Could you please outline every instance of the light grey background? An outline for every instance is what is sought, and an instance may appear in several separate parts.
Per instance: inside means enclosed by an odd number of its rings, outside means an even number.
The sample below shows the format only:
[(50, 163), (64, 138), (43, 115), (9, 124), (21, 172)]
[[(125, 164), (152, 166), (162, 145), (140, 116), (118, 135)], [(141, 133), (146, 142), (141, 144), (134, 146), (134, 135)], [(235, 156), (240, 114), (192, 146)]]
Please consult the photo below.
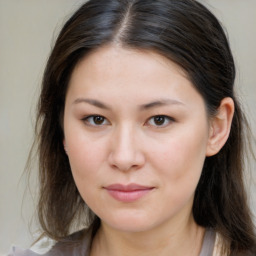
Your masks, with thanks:
[[(32, 196), (30, 194), (25, 177), (21, 177), (32, 141), (35, 106), (45, 63), (56, 36), (63, 23), (70, 15), (84, 1), (80, 0), (0, 0), (0, 255), (7, 252), (11, 245), (15, 244), (27, 248), (33, 240), (32, 236), (36, 230), (35, 222), (30, 223), (35, 207), (34, 199), (36, 190), (31, 186)], [(256, 133), (256, 49), (256, 0), (201, 0), (217, 15), (227, 29), (237, 65), (238, 71), (236, 84), (253, 129), (254, 137)], [(251, 193), (254, 209), (256, 204), (253, 198), (256, 191), (254, 187)], [(26, 188), (28, 192), (23, 196)]]

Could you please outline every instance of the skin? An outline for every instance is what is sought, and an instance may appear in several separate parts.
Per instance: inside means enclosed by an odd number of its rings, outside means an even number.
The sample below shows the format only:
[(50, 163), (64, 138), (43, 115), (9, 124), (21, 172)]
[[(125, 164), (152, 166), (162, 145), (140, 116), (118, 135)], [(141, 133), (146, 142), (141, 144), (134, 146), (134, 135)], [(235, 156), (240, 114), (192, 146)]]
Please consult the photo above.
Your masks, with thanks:
[[(94, 213), (101, 218), (102, 224), (93, 242), (91, 255), (160, 255), (199, 255), (205, 230), (198, 226), (193, 219), (192, 212), (194, 193), (200, 177), (205, 157), (217, 153), (228, 137), (233, 110), (232, 99), (224, 99), (215, 118), (208, 119), (204, 101), (183, 72), (176, 64), (153, 52), (130, 50), (111, 45), (100, 48), (87, 56), (75, 67), (72, 75), (66, 97), (64, 116), (64, 145), (67, 151), (74, 179), (81, 196)], [(149, 187), (150, 191), (138, 199), (131, 202), (122, 202), (112, 197), (106, 189), (110, 184), (125, 184), (134, 183)]]

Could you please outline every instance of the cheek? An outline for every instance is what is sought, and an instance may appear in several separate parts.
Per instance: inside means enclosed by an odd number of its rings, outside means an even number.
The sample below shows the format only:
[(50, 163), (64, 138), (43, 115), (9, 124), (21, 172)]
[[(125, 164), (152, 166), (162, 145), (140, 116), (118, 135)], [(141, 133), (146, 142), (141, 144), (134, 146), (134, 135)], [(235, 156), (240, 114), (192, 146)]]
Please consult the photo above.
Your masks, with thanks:
[(162, 181), (167, 184), (168, 183), (170, 189), (178, 191), (187, 190), (193, 191), (196, 187), (200, 177), (205, 158), (206, 146), (206, 136), (202, 136), (202, 134), (206, 134), (204, 130), (204, 133), (196, 132), (198, 133), (189, 132), (174, 136), (170, 139), (164, 143), (159, 144), (154, 146), (154, 152), (152, 152), (151, 158), (154, 159), (154, 168), (159, 170), (159, 171), (163, 177)]
[(101, 159), (101, 153), (99, 147), (92, 147), (88, 141), (76, 139), (74, 140), (74, 144), (71, 140), (70, 147), (68, 154), (70, 164), (73, 177), (78, 190), (83, 199), (87, 205), (92, 205), (96, 208), (100, 206), (95, 198), (95, 194), (96, 195), (101, 184), (99, 182), (101, 179), (100, 171), (101, 167), (100, 165)]
[(102, 146), (97, 143), (92, 143), (89, 137), (80, 132), (74, 132), (70, 135), (67, 131), (66, 136), (66, 140), (68, 147), (68, 155), (72, 172), (75, 179), (77, 182), (78, 180), (80, 184), (83, 180), (85, 182), (96, 175), (97, 175), (97, 171), (103, 154)]

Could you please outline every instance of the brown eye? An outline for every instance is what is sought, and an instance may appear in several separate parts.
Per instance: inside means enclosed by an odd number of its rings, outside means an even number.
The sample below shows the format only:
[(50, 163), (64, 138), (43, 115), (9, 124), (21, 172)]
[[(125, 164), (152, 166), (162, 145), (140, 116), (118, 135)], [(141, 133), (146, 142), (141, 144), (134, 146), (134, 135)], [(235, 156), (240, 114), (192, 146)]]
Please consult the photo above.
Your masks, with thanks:
[(163, 115), (157, 115), (159, 116), (155, 116), (151, 117), (148, 121), (148, 124), (151, 126), (159, 127), (159, 128), (168, 126), (173, 120), (174, 122), (174, 119), (170, 117)]
[(100, 125), (104, 123), (105, 118), (101, 116), (95, 116), (94, 115), (93, 120), (96, 125)]
[(83, 119), (84, 122), (89, 125), (94, 126), (100, 126), (104, 125), (109, 124), (109, 123), (105, 117), (98, 115), (93, 115), (89, 116)]
[(159, 126), (164, 124), (166, 120), (167, 119), (163, 116), (156, 116), (155, 118), (154, 116), (154, 121), (155, 125)]

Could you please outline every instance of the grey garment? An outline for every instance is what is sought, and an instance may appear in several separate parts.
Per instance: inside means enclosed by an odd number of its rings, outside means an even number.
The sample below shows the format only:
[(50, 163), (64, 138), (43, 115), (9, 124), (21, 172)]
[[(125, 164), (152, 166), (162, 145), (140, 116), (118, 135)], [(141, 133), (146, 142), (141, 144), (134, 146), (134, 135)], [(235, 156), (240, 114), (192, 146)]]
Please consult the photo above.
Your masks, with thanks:
[(216, 238), (216, 232), (211, 229), (207, 229), (205, 233), (204, 240), (202, 246), (201, 251), (199, 256), (212, 256), (213, 254)]
[[(56, 243), (52, 248), (50, 251), (45, 254), (38, 254), (30, 250), (22, 250), (14, 247), (13, 250), (8, 256), (89, 256), (90, 234), (87, 233), (84, 237), (81, 243), (74, 242), (71, 242), (79, 238), (84, 231), (80, 232), (78, 232), (71, 236), (65, 241)], [(216, 235), (214, 231), (209, 229), (210, 230), (206, 230), (202, 247), (201, 251), (199, 256), (212, 256), (214, 248), (215, 241), (215, 237)]]
[(33, 251), (29, 250), (23, 250), (19, 248), (15, 247), (12, 248), (12, 252), (6, 256), (81, 256), (89, 256), (90, 243), (91, 239), (91, 231), (89, 230), (82, 230), (71, 235), (66, 239), (62, 241), (56, 243), (47, 253), (43, 254), (39, 254)]

